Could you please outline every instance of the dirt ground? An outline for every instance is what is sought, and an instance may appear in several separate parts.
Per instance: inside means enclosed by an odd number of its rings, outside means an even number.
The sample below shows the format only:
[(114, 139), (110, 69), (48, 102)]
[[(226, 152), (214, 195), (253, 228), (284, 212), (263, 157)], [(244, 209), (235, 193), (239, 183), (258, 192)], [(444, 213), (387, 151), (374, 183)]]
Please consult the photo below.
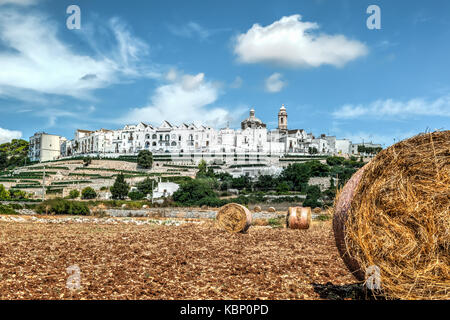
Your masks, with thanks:
[[(335, 246), (330, 222), (314, 222), (311, 229), (304, 231), (265, 227), (251, 227), (247, 234), (229, 234), (217, 229), (212, 223), (196, 224), (184, 224), (179, 226), (137, 225), (126, 224), (112, 225), (79, 224), (73, 223), (62, 224), (27, 222), (0, 222), (0, 299), (357, 299), (364, 298), (364, 293), (344, 265)], [(66, 284), (70, 275), (67, 270), (71, 265), (80, 270), (80, 290), (69, 290)]]

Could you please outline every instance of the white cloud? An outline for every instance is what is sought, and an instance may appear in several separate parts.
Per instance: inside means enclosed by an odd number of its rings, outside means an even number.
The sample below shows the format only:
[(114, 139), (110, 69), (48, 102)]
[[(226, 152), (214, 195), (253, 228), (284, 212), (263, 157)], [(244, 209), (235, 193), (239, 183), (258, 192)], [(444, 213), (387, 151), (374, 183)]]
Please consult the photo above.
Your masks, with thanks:
[(22, 137), (22, 132), (18, 131), (16, 131), (0, 128), (0, 144), (4, 143), (9, 142), (13, 139), (18, 139)]
[(265, 87), (266, 91), (273, 93), (279, 92), (288, 84), (280, 78), (283, 76), (279, 73), (273, 73), (272, 75), (265, 79)]
[(397, 117), (404, 118), (412, 116), (433, 116), (450, 117), (450, 95), (446, 95), (431, 101), (428, 101), (422, 98), (416, 98), (406, 101), (396, 101), (392, 99), (382, 100), (378, 100), (367, 105), (360, 104), (358, 105), (349, 104), (345, 105), (333, 112), (333, 117), (339, 119), (348, 119), (366, 117), (377, 118), (388, 117)]
[(334, 65), (340, 67), (350, 61), (367, 54), (368, 50), (364, 44), (355, 40), (349, 40), (343, 35), (337, 35), (317, 34), (313, 32), (319, 28), (318, 23), (301, 21), (301, 15), (291, 15), (293, 16), (284, 17), (270, 25), (264, 27), (258, 24), (254, 24), (246, 33), (237, 36), (234, 51), (238, 57), (238, 60), (244, 63), (271, 63), (279, 65), (297, 67), (317, 67), (324, 64)]
[(206, 29), (199, 24), (192, 21), (184, 25), (180, 26), (169, 25), (169, 31), (175, 35), (186, 38), (190, 38), (197, 37), (201, 39), (199, 40), (204, 40), (208, 38), (211, 34), (211, 32)]
[[(99, 54), (95, 57), (77, 53), (59, 39), (57, 35), (58, 27), (44, 15), (38, 13), (28, 14), (12, 9), (1, 9), (0, 14), (0, 41), (7, 49), (0, 52), (0, 92), (5, 91), (10, 96), (20, 97), (20, 92), (29, 91), (41, 94), (47, 94), (66, 95), (80, 98), (86, 97), (94, 89), (105, 87), (120, 80), (123, 76), (136, 75), (138, 74), (134, 65), (140, 54), (145, 54), (147, 49), (146, 45), (138, 39), (134, 39), (123, 23), (116, 19), (111, 19), (109, 31), (113, 33), (116, 46), (111, 50)], [(80, 36), (86, 35), (81, 31)]]
[(37, 3), (37, 0), (0, 0), (0, 6), (8, 4), (16, 5), (25, 6), (33, 5)]
[(205, 75), (202, 73), (194, 75), (178, 75), (175, 77), (165, 77), (173, 79), (170, 83), (159, 86), (155, 91), (148, 106), (133, 109), (124, 117), (115, 121), (121, 123), (136, 123), (141, 121), (159, 125), (165, 120), (169, 120), (175, 124), (180, 124), (184, 122), (190, 123), (193, 121), (214, 126), (222, 125), (234, 119), (228, 110), (221, 108), (209, 106), (218, 100), (219, 93), (219, 88), (212, 82), (205, 80)]

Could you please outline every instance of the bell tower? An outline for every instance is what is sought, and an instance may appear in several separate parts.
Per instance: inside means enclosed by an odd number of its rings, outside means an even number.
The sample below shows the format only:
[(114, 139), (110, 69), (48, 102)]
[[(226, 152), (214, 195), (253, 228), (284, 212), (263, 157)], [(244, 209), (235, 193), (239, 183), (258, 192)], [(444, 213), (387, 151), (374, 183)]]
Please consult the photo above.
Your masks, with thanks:
[(287, 132), (287, 120), (288, 116), (284, 104), (283, 104), (279, 111), (278, 116), (278, 130), (281, 132)]

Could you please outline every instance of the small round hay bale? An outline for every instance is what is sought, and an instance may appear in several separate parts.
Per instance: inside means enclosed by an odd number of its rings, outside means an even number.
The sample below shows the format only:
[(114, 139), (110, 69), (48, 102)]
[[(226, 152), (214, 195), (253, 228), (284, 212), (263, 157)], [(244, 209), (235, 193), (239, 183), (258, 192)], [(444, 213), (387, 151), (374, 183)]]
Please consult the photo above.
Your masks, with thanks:
[(122, 204), (121, 208), (126, 208), (127, 206), (127, 204)]
[(269, 207), (268, 210), (268, 212), (272, 213), (276, 212), (276, 209), (273, 207)]
[(261, 212), (262, 210), (263, 209), (259, 206), (255, 206), (253, 209), (254, 212)]
[(449, 257), (450, 211), (450, 130), (419, 135), (400, 142), (382, 151), (370, 162), (353, 175), (336, 199), (334, 209), (333, 226), (337, 248), (342, 258), (349, 269), (358, 280), (373, 284), (373, 270), (377, 270), (379, 287), (386, 298), (403, 299), (448, 299), (450, 286), (450, 261)]
[(149, 208), (148, 205), (144, 205), (143, 204), (142, 209), (148, 209)]
[(317, 207), (313, 209), (313, 213), (318, 214), (322, 212), (322, 209), (318, 207)]
[(201, 208), (203, 210), (207, 210), (208, 208), (208, 206), (206, 205), (202, 205)]
[(309, 229), (309, 228), (311, 224), (311, 208), (309, 207), (290, 207), (289, 206), (288, 211), (286, 218), (286, 224), (288, 228), (293, 229)]
[(243, 233), (247, 231), (250, 226), (252, 222), (252, 215), (250, 211), (245, 207), (239, 204), (234, 203), (230, 203), (221, 207), (216, 215), (216, 219), (220, 227), (228, 232), (236, 233), (241, 232)]

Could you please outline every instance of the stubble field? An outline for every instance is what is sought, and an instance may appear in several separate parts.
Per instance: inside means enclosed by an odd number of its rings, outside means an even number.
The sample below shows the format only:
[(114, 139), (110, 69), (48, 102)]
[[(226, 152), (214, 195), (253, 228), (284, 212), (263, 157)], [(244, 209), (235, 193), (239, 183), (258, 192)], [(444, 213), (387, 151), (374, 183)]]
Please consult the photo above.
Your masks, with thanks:
[[(251, 227), (247, 234), (229, 234), (217, 229), (210, 221), (198, 224), (188, 223), (178, 226), (116, 224), (70, 223), (2, 222), (0, 224), (0, 299), (356, 299), (363, 298), (364, 294), (344, 265), (335, 246), (330, 222), (315, 222), (310, 230), (304, 231), (265, 227)], [(80, 270), (80, 289), (72, 290), (67, 287), (67, 280), (70, 275), (67, 270), (71, 265)]]

